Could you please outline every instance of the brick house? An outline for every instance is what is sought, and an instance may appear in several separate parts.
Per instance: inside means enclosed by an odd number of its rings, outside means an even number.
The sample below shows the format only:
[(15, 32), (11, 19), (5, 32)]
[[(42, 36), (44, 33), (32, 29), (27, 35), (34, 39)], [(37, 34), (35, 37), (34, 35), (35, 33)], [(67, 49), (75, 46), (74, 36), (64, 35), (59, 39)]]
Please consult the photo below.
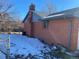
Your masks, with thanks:
[(79, 13), (79, 8), (75, 8), (67, 10), (60, 12), (54, 13), (44, 17), (42, 17), (35, 12), (35, 6), (32, 4), (29, 9), (29, 11), (24, 20), (23, 21), (24, 26), (23, 27), (24, 32), (28, 35), (31, 36), (37, 37), (41, 39), (42, 40), (43, 40), (49, 44), (55, 43), (56, 44), (60, 44), (65, 45), (63, 46), (70, 48), (68, 49), (74, 50), (79, 49), (79, 28), (78, 30), (79, 24), (79, 15), (78, 17)]

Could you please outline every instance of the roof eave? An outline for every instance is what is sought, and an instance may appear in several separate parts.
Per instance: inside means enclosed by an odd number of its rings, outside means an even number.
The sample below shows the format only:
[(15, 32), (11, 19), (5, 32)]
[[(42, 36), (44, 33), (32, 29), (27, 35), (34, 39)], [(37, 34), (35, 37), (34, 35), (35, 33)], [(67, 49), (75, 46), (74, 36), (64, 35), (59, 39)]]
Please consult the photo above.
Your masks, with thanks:
[(73, 17), (74, 17), (76, 16), (68, 15), (61, 15), (63, 16), (58, 16), (54, 17), (46, 18), (41, 19), (41, 21), (45, 21), (56, 20), (61, 20), (62, 19), (67, 20), (68, 18), (68, 20)]

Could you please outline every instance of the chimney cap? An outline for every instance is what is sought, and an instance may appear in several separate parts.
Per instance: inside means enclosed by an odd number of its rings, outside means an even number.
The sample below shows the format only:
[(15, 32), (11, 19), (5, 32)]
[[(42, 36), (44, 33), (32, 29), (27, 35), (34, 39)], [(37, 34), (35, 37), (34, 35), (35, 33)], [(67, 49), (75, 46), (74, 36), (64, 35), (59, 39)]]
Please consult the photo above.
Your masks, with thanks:
[(35, 5), (32, 3), (31, 2), (30, 9), (31, 10), (35, 10)]

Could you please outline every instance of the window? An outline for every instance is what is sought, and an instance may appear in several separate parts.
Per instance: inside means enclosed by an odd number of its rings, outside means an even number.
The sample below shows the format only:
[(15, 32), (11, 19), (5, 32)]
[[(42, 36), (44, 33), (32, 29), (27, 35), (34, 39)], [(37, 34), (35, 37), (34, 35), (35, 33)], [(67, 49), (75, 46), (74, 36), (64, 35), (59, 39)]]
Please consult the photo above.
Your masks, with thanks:
[(43, 25), (44, 23), (44, 28), (47, 28), (48, 26), (49, 21), (45, 20), (47, 21), (44, 21)]

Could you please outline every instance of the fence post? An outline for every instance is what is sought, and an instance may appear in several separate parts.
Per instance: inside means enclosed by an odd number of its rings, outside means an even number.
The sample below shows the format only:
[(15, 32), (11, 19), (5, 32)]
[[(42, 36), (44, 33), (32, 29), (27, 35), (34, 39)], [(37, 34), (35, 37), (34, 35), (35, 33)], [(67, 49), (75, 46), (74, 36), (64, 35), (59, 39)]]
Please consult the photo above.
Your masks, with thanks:
[(6, 59), (10, 59), (10, 34), (9, 36), (10, 32), (8, 35), (7, 44), (7, 52)]

